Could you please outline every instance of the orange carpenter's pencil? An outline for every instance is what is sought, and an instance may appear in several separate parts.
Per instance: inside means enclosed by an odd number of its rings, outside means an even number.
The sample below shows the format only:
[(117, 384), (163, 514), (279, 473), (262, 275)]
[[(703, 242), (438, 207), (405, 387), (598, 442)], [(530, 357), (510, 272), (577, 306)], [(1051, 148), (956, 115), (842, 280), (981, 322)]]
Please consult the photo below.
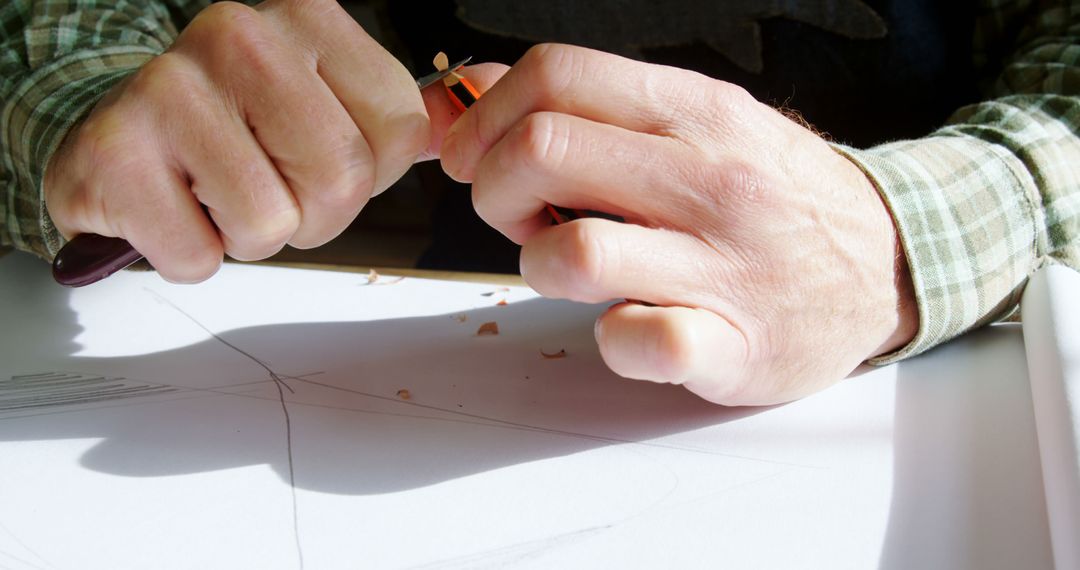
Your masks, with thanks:
[(480, 96), (479, 92), (465, 77), (452, 77), (457, 80), (446, 85), (448, 95), (452, 103), (462, 112), (475, 103)]

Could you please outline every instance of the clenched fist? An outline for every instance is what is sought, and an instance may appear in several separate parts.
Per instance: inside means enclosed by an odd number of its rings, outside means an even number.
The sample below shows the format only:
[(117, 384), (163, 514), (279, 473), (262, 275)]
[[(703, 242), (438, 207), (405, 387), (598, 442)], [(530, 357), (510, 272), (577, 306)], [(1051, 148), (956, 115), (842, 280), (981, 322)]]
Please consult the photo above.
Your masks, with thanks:
[(169, 49), (116, 86), (68, 136), (47, 167), (44, 186), (47, 209), (61, 234), (95, 233), (127, 239), (165, 278), (180, 282), (200, 281), (215, 273), (225, 254), (244, 261), (272, 256), (287, 243), (300, 248), (316, 247), (343, 231), (369, 199), (398, 179), (430, 143), (430, 126), (423, 99), (405, 68), (376, 43), (332, 0), (269, 0), (254, 8), (231, 2), (216, 3), (197, 15)]

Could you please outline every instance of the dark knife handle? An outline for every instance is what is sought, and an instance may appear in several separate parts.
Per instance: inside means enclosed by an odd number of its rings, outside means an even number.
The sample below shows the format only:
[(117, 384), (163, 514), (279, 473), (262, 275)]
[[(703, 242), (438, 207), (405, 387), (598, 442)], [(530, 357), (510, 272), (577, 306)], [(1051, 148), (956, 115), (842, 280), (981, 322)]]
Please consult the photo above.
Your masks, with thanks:
[(144, 257), (125, 240), (93, 234), (80, 234), (71, 240), (60, 249), (53, 262), (53, 277), (59, 284), (70, 287), (80, 287), (94, 283), (130, 265)]

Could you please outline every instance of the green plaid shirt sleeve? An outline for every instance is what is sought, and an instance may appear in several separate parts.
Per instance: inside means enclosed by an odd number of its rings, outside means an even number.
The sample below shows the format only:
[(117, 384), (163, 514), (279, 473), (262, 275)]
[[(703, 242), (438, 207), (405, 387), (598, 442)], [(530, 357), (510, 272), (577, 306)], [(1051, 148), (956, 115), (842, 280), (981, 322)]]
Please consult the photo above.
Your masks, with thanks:
[(111, 87), (153, 57), (166, 49), (177, 35), (177, 29), (209, 0), (172, 0), (165, 2), (152, 0), (0, 0), (0, 146), (0, 245), (31, 251), (50, 259), (62, 242), (45, 209), (41, 188), (44, 166), (69, 129), (88, 112)]
[(1028, 277), (1043, 264), (1062, 263), (1080, 271), (1080, 0), (1050, 1), (996, 1), (991, 2), (979, 23), (980, 47), (988, 54), (1008, 46), (1004, 69), (998, 69), (988, 101), (958, 110), (943, 127), (924, 139), (896, 142), (861, 151), (836, 145), (837, 150), (859, 165), (875, 184), (891, 211), (909, 264), (920, 316), (919, 332), (910, 344), (895, 352), (870, 361), (880, 365), (920, 353), (970, 329), (1013, 315)]

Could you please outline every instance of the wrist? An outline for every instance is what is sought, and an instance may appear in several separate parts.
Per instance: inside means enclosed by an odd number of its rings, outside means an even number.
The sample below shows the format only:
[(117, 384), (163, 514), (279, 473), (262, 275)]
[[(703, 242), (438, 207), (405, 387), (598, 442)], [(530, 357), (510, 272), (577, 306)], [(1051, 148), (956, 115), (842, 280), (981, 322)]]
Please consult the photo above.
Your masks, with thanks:
[(881, 192), (878, 183), (842, 152), (842, 159), (850, 169), (850, 178), (859, 193), (866, 197), (862, 214), (868, 222), (863, 226), (865, 254), (863, 262), (871, 265), (865, 274), (870, 279), (862, 284), (863, 311), (869, 320), (865, 323), (869, 343), (863, 346), (862, 360), (875, 359), (902, 349), (913, 341), (919, 330), (920, 315), (909, 264), (895, 218)]
[(891, 319), (891, 330), (885, 340), (881, 343), (870, 357), (875, 358), (894, 352), (910, 344), (917, 334), (919, 326), (919, 314), (909, 266), (899, 238), (894, 226), (892, 230), (894, 242), (893, 285), (895, 292), (894, 318)]

